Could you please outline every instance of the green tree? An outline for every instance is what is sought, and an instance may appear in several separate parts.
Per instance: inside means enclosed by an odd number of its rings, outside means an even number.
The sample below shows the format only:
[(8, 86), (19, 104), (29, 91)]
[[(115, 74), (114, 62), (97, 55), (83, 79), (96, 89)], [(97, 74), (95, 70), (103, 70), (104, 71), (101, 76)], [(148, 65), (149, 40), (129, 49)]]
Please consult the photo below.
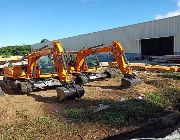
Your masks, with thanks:
[(0, 55), (3, 56), (7, 57), (10, 56), (23, 56), (29, 53), (30, 51), (31, 53), (31, 49), (32, 49), (30, 45), (23, 45), (19, 46), (9, 46), (0, 48)]

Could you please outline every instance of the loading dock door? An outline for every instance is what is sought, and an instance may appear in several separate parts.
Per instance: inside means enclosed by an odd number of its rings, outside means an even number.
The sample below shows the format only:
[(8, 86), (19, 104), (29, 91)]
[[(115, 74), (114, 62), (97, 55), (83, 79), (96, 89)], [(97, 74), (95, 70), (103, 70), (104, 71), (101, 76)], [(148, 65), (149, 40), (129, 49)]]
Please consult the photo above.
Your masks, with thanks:
[(170, 36), (170, 37), (152, 38), (148, 39), (142, 39), (141, 42), (141, 50), (142, 56), (158, 56), (169, 55), (173, 55), (174, 53), (174, 36)]

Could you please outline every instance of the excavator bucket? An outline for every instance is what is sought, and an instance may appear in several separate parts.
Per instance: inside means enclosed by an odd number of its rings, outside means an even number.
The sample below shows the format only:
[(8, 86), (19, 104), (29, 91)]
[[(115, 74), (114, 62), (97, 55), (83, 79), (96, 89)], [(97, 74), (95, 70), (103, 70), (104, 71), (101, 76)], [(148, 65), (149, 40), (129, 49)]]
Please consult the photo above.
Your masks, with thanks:
[(128, 88), (132, 86), (140, 84), (142, 80), (139, 78), (135, 76), (131, 77), (123, 77), (121, 80), (121, 84), (123, 87), (127, 87)]
[(85, 91), (84, 91), (83, 87), (81, 87), (77, 85), (66, 85), (68, 86), (57, 87), (56, 89), (58, 102), (59, 101), (71, 100), (82, 97), (83, 96)]

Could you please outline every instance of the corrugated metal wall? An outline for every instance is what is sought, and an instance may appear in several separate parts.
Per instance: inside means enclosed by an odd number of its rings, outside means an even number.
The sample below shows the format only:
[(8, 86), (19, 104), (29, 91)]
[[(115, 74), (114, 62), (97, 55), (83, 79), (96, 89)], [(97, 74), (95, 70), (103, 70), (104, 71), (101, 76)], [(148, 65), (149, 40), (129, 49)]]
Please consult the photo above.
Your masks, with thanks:
[[(175, 16), (177, 17), (174, 17), (158, 20), (142, 23), (123, 27), (107, 30), (97, 32), (93, 33), (76, 36), (62, 39), (59, 40), (62, 42), (63, 46), (66, 50), (79, 50), (84, 47), (88, 47), (95, 46), (99, 44), (106, 44), (111, 42), (114, 40), (119, 40), (124, 45), (126, 53), (133, 54), (141, 54), (140, 39), (159, 37), (170, 36), (174, 36), (174, 52), (176, 53), (180, 53), (180, 16)], [(33, 45), (34, 48), (38, 48), (42, 46), (42, 44), (41, 43)]]

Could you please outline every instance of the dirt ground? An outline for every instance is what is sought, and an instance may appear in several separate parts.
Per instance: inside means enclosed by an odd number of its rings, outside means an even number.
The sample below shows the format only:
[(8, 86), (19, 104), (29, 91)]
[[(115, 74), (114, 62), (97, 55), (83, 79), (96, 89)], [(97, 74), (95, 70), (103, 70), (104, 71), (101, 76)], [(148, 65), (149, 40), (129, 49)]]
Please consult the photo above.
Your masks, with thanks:
[[(9, 132), (8, 136), (4, 136), (4, 132), (13, 126), (14, 128), (17, 124), (21, 124), (25, 122), (30, 123), (27, 121), (46, 116), (53, 115), (57, 118), (57, 114), (61, 114), (64, 110), (73, 109), (81, 109), (88, 108), (93, 109), (101, 104), (105, 101), (121, 102), (121, 100), (125, 100), (138, 99), (146, 98), (146, 94), (156, 92), (159, 88), (152, 81), (158, 77), (154, 73), (150, 74), (142, 73), (141, 76), (143, 80), (141, 84), (133, 87), (129, 89), (123, 89), (120, 85), (120, 80), (117, 78), (110, 79), (106, 79), (102, 81), (97, 81), (91, 82), (83, 86), (85, 90), (85, 94), (82, 98), (72, 101), (58, 103), (56, 99), (56, 92), (54, 89), (35, 92), (33, 92), (27, 95), (12, 95), (13, 91), (9, 90), (5, 95), (0, 97), (0, 138), (5, 139), (12, 139), (27, 138), (32, 139), (36, 138), (34, 131), (29, 137), (28, 135), (24, 136), (19, 134), (14, 136), (14, 132)], [(112, 127), (111, 124), (105, 123), (98, 123), (103, 121), (102, 120), (94, 122), (92, 117), (92, 121), (86, 122), (91, 119), (88, 118), (84, 123), (84, 117), (81, 124), (69, 120), (70, 114), (67, 118), (62, 116), (58, 116), (58, 121), (62, 121), (59, 123), (67, 123), (67, 127), (71, 127), (72, 131), (67, 133), (63, 131), (62, 135), (56, 136), (60, 132), (53, 130), (54, 135), (46, 135), (42, 133), (38, 134), (37, 138), (44, 139), (100, 139), (107, 138), (116, 134), (126, 133), (127, 132), (138, 129), (141, 125), (127, 125), (115, 127)], [(180, 81), (176, 79), (161, 77), (158, 79), (172, 82), (173, 84), (180, 85)], [(102, 113), (97, 115), (103, 115)], [(79, 130), (79, 124), (81, 128)]]
[[(57, 102), (56, 97), (56, 93), (55, 89), (51, 89), (51, 90), (40, 91), (36, 92), (31, 92), (31, 94), (27, 95), (10, 95), (14, 92), (10, 90), (9, 89), (9, 94), (5, 94), (5, 96), (0, 98), (1, 107), (0, 105), (1, 116), (0, 114), (1, 119), (0, 123), (1, 125), (11, 123), (17, 119), (17, 113), (23, 112), (33, 117), (44, 115), (48, 112), (64, 109), (68, 104), (69, 103), (55, 103)], [(123, 97), (124, 98), (136, 98), (144, 93), (156, 90), (156, 87), (154, 86), (143, 83), (134, 87), (134, 91), (136, 91), (136, 92), (132, 94), (127, 92), (126, 90), (121, 89), (120, 84), (120, 82), (116, 79), (108, 79), (101, 81), (97, 81), (91, 82), (85, 85), (84, 88), (86, 92), (82, 99), (92, 99), (99, 100), (103, 99), (114, 100), (119, 100)]]

